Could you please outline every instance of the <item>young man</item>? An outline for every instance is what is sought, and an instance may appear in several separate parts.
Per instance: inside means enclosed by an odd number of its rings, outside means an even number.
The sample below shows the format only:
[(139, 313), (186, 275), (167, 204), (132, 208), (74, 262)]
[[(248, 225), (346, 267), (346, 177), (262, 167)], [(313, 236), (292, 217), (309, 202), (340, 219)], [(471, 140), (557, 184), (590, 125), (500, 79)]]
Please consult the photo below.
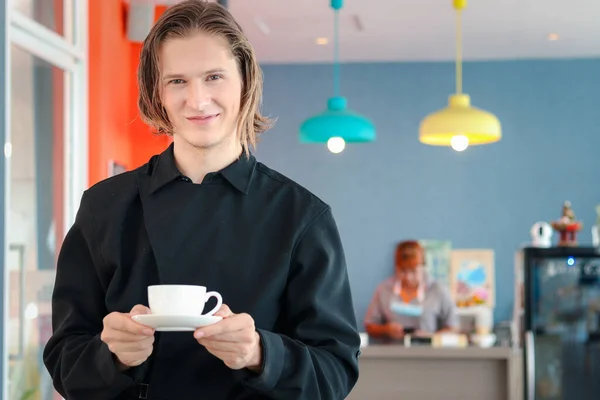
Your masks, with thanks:
[[(160, 132), (173, 136), (173, 145), (141, 168), (101, 182), (85, 192), (75, 223), (66, 237), (59, 258), (53, 300), (53, 334), (44, 351), (44, 360), (58, 390), (67, 400), (120, 399), (319, 399), (344, 400), (358, 379), (359, 340), (342, 246), (330, 208), (307, 190), (255, 160), (248, 149), (271, 122), (258, 112), (263, 78), (250, 44), (228, 11), (215, 3), (185, 1), (168, 9), (150, 32), (143, 46), (139, 70), (139, 105), (142, 117)], [(219, 312), (223, 320), (192, 332), (157, 332), (132, 320), (132, 314), (148, 313), (147, 286), (157, 284), (195, 284), (220, 292), (225, 304)]]

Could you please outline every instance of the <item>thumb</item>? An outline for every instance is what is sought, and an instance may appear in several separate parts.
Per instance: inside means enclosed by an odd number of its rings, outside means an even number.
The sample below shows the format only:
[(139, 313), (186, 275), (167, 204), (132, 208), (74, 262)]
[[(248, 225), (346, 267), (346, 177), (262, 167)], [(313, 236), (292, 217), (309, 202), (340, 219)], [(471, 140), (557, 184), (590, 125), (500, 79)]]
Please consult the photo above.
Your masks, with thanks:
[(138, 304), (133, 307), (130, 312), (130, 315), (151, 314), (151, 312), (149, 308), (145, 306)]
[(224, 303), (214, 315), (216, 316), (220, 316), (224, 318), (230, 317), (230, 316), (234, 315), (230, 308), (225, 304)]

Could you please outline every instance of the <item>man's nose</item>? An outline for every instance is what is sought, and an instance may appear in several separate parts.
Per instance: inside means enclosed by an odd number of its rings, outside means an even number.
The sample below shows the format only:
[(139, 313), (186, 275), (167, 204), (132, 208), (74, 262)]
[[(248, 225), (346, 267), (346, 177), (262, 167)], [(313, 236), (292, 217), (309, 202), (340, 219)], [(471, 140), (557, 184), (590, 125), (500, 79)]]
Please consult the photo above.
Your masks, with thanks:
[(196, 110), (200, 110), (210, 103), (211, 99), (208, 89), (204, 83), (193, 80), (188, 87), (187, 95), (186, 100), (188, 107)]

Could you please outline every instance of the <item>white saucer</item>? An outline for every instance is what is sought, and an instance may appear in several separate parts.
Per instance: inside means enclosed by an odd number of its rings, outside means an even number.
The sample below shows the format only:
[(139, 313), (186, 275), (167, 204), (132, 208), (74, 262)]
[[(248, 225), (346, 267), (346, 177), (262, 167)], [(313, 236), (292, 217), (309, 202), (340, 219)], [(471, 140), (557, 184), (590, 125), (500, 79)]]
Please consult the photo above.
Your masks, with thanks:
[(146, 314), (132, 316), (132, 319), (137, 322), (146, 326), (153, 328), (157, 331), (165, 332), (174, 331), (193, 331), (200, 327), (211, 325), (221, 320), (223, 318), (219, 316), (205, 316), (207, 315), (195, 316), (167, 315)]

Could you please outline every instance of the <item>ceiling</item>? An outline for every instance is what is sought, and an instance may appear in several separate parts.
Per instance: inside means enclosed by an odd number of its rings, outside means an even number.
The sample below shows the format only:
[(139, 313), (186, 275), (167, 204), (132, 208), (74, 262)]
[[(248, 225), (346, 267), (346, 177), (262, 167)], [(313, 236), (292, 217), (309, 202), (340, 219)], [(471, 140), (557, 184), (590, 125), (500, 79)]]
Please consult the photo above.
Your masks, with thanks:
[[(471, 0), (463, 14), (463, 53), (466, 60), (590, 57), (600, 57), (600, 0), (478, 0)], [(346, 0), (340, 15), (340, 57), (342, 61), (353, 62), (386, 61), (434, 61), (453, 60), (455, 56), (456, 16), (451, 0)], [(329, 0), (228, 0), (228, 6), (251, 40), (262, 63), (299, 63), (330, 62), (332, 58), (333, 13), (329, 6)], [(330, 39), (327, 45), (316, 45), (316, 39), (322, 37)], [(173, 4), (178, 0), (157, 0), (162, 4)], [(558, 40), (550, 40), (549, 35), (558, 35)]]

